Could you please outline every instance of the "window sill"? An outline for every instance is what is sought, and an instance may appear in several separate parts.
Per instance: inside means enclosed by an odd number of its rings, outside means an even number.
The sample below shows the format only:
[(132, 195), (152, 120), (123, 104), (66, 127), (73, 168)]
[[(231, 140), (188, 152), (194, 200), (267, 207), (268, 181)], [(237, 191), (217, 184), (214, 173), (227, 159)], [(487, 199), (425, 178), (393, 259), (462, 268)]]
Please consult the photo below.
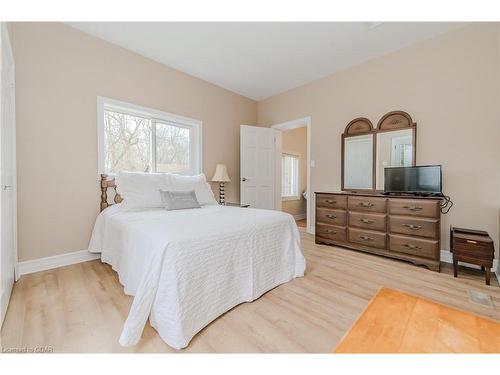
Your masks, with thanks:
[(300, 200), (300, 197), (298, 196), (285, 196), (287, 197), (282, 197), (282, 201), (296, 201)]

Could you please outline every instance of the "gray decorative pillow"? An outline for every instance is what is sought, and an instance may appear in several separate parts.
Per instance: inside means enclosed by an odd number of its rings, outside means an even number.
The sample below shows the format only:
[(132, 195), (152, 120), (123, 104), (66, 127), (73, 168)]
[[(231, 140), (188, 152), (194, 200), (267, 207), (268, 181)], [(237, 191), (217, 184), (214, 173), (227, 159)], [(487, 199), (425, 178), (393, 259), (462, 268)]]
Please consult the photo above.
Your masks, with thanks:
[(201, 207), (196, 197), (195, 190), (185, 191), (170, 191), (160, 190), (160, 193), (162, 201), (166, 210), (190, 209), (191, 208), (199, 208)]

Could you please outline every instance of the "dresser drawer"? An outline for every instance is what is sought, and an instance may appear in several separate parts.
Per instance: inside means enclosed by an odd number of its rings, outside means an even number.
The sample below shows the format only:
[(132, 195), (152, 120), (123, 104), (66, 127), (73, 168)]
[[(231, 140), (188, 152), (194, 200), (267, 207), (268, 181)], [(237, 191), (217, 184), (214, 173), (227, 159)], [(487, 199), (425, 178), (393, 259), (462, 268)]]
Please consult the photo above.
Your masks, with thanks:
[(365, 246), (378, 248), (382, 249), (386, 249), (386, 234), (384, 233), (374, 231), (357, 229), (352, 228), (348, 228), (348, 238), (349, 242), (365, 245)]
[(371, 197), (361, 196), (348, 196), (348, 206), (349, 210), (367, 212), (373, 212), (386, 213), (386, 199), (384, 198)]
[(390, 199), (388, 204), (389, 210), (389, 214), (400, 215), (407, 215), (423, 217), (439, 218), (440, 210), (440, 201), (436, 200), (410, 199)]
[(494, 256), (494, 251), (493, 247), (486, 247), (479, 244), (460, 242), (455, 240), (452, 246), (454, 255), (485, 260), (492, 260)]
[(394, 252), (412, 255), (425, 258), (439, 259), (439, 241), (435, 240), (422, 239), (418, 239), (414, 237), (403, 236), (390, 234), (389, 237), (389, 250)]
[(346, 228), (337, 226), (321, 224), (322, 223), (316, 223), (316, 231), (315, 235), (322, 238), (333, 240), (333, 241), (344, 242), (346, 241)]
[(316, 221), (322, 223), (341, 226), (346, 226), (346, 211), (342, 210), (337, 210), (322, 208), (318, 208), (316, 211)]
[(353, 211), (349, 213), (349, 227), (354, 227), (375, 230), (384, 231), (385, 233), (386, 227), (386, 215), (384, 214), (369, 213), (357, 212)]
[(420, 236), (435, 239), (439, 238), (439, 221), (436, 219), (424, 219), (413, 217), (389, 216), (389, 232), (393, 233), (406, 234), (414, 236)]
[(347, 196), (343, 195), (331, 194), (317, 194), (316, 197), (316, 205), (319, 207), (331, 208), (340, 209), (346, 209), (347, 205)]

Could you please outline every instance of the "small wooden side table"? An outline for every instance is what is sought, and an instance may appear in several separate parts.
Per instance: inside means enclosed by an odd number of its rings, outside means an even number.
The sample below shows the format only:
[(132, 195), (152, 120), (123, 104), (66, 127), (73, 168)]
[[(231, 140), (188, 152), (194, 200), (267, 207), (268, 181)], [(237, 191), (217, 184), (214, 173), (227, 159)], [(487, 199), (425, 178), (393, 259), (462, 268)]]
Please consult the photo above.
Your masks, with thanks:
[(450, 245), (453, 256), (454, 277), (458, 277), (458, 262), (460, 261), (481, 266), (481, 269), (485, 271), (486, 285), (490, 285), (491, 269), (493, 265), (494, 253), (494, 245), (493, 241), (486, 231), (478, 231), (452, 227), (450, 230)]

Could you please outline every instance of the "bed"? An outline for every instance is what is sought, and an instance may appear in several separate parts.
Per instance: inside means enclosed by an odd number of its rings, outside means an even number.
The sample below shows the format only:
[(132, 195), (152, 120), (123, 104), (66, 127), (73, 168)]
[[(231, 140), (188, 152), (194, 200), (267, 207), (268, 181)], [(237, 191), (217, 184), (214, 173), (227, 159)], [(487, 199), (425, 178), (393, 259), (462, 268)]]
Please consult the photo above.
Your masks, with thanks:
[(126, 293), (135, 297), (118, 342), (124, 346), (133, 346), (140, 340), (144, 326), (149, 318), (150, 323), (169, 346), (178, 349), (186, 347), (197, 332), (218, 317), (239, 304), (252, 301), (277, 286), (304, 275), (305, 261), (301, 251), (299, 232), (292, 215), (277, 211), (223, 206), (216, 204), (204, 204), (199, 208), (168, 211), (161, 207), (136, 207), (125, 204), (127, 200), (116, 193), (113, 206), (107, 203), (107, 192), (108, 188), (117, 189), (117, 183), (103, 174), (101, 182), (101, 212), (97, 218), (88, 251), (101, 253), (101, 261), (110, 264), (117, 273)]

